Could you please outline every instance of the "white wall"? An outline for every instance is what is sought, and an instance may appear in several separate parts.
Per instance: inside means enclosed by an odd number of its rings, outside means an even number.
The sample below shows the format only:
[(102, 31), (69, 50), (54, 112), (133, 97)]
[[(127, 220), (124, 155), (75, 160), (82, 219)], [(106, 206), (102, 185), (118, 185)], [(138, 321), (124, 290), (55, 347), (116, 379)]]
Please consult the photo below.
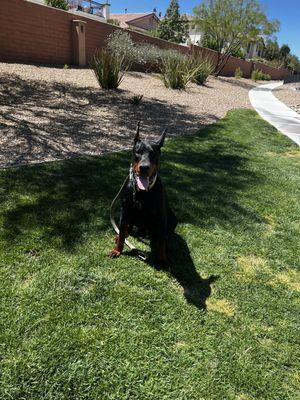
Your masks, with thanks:
[(201, 41), (203, 34), (199, 29), (195, 28), (190, 28), (189, 31), (189, 38), (192, 44), (196, 44), (201, 43)]

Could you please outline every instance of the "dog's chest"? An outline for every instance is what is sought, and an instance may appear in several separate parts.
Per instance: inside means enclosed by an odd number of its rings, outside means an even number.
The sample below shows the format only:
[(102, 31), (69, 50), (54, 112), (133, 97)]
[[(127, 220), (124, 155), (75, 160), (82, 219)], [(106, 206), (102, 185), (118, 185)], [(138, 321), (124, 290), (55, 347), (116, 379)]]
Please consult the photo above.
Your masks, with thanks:
[(136, 198), (133, 203), (133, 212), (137, 214), (139, 214), (146, 215), (151, 217), (155, 215), (157, 212), (157, 207), (158, 207), (157, 203), (154, 198), (150, 197), (149, 198), (136, 196)]
[(158, 217), (160, 205), (155, 196), (152, 196), (147, 193), (141, 195), (137, 194), (135, 199), (133, 203), (133, 207), (132, 214), (134, 222), (138, 225), (143, 225), (148, 226), (154, 224)]

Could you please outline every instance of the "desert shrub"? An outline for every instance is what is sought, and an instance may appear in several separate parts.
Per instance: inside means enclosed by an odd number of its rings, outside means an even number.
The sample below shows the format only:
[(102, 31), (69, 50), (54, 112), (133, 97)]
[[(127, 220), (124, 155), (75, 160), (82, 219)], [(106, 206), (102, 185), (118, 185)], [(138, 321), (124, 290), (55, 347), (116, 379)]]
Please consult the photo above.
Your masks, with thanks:
[(271, 80), (271, 76), (268, 74), (263, 73), (261, 70), (255, 69), (254, 69), (251, 75), (251, 79), (255, 81), (262, 80)]
[(131, 104), (135, 106), (139, 106), (143, 98), (143, 95), (135, 95), (131, 97), (130, 102)]
[(100, 86), (104, 89), (116, 89), (120, 84), (128, 67), (124, 56), (113, 53), (108, 50), (97, 50), (94, 55), (91, 64), (93, 70)]
[(271, 80), (271, 76), (268, 74), (263, 73), (262, 78), (262, 80), (266, 80), (267, 81)]
[[(192, 71), (194, 76), (198, 66), (198, 75), (196, 80), (198, 84), (203, 84), (207, 78), (212, 72), (212, 62), (208, 59), (202, 59), (198, 58), (196, 62), (175, 50), (167, 49), (162, 49), (154, 45), (147, 43), (143, 43), (135, 44), (130, 35), (126, 32), (119, 30), (107, 36), (106, 44), (107, 49), (112, 53), (124, 59), (130, 68), (133, 64), (144, 66), (147, 71), (164, 71), (165, 79), (163, 79), (166, 85), (171, 85), (167, 87), (172, 87), (173, 83), (177, 80), (177, 84), (186, 86), (183, 82), (186, 81), (191, 81), (189, 77)], [(165, 75), (169, 73), (169, 78)], [(175, 78), (175, 74), (177, 74), (177, 78)]]
[(109, 19), (108, 18), (107, 23), (117, 26), (120, 26), (120, 22), (116, 19)]
[(173, 52), (165, 55), (162, 60), (160, 70), (162, 79), (164, 83), (167, 88), (178, 89), (185, 89), (188, 84), (189, 83), (194, 80), (199, 66), (195, 66), (194, 58), (189, 57), (177, 52)]
[(114, 54), (125, 61), (128, 65), (132, 64), (136, 60), (137, 56), (136, 48), (134, 43), (131, 37), (128, 33), (121, 30), (118, 30), (113, 33), (109, 35), (106, 40), (106, 47), (109, 51), (109, 52)]
[(120, 56), (125, 58), (126, 62), (131, 66), (133, 63), (139, 65), (146, 66), (149, 71), (158, 69), (160, 65), (162, 60), (169, 56), (173, 55), (178, 52), (171, 50), (162, 49), (152, 44), (146, 43), (135, 44), (132, 39), (130, 35), (126, 32), (120, 30), (113, 33), (108, 36), (106, 40), (106, 46), (108, 50)]
[(237, 49), (233, 51), (232, 50), (231, 56), (242, 59), (245, 59), (245, 55), (246, 55), (244, 51), (240, 48)]
[(211, 60), (207, 58), (197, 57), (195, 57), (194, 60), (196, 71), (194, 78), (195, 83), (199, 85), (203, 85), (206, 81), (208, 77), (208, 76), (212, 74), (214, 70), (214, 68), (213, 64)]
[(241, 79), (243, 76), (243, 72), (239, 66), (237, 69), (236, 67), (235, 74), (236, 75), (234, 75), (236, 79)]
[(45, 4), (49, 6), (50, 6), (64, 10), (68, 10), (69, 9), (68, 4), (66, 0), (45, 0)]
[(135, 60), (138, 64), (145, 65), (151, 70), (157, 68), (163, 55), (163, 50), (154, 45), (143, 43), (142, 44), (138, 44), (136, 47), (136, 60)]
[(159, 70), (162, 63), (165, 58), (170, 57), (174, 57), (176, 58), (179, 53), (174, 50), (163, 49), (151, 44), (143, 43), (136, 45), (136, 58), (135, 62), (139, 64), (147, 67), (147, 70), (151, 71), (155, 70), (155, 71)]

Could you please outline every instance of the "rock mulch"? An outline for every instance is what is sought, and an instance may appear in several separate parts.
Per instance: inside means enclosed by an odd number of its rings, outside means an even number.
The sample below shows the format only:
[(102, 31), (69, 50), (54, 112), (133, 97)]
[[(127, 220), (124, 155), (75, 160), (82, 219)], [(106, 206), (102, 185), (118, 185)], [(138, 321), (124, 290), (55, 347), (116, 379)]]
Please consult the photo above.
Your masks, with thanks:
[(282, 86), (274, 90), (273, 93), (277, 98), (288, 106), (292, 109), (300, 114), (300, 83), (293, 83), (289, 84), (285, 84)]
[[(158, 75), (131, 72), (127, 73), (119, 89), (112, 91), (101, 90), (91, 70), (87, 69), (73, 68), (68, 69), (8, 63), (0, 63), (0, 126), (1, 130), (0, 167), (57, 160), (82, 155), (98, 155), (131, 147), (132, 138), (137, 121), (141, 120), (142, 133), (151, 138), (157, 136), (164, 126), (168, 126), (169, 137), (191, 133), (222, 118), (231, 108), (252, 108), (248, 99), (248, 90), (257, 84), (249, 80), (229, 78), (210, 78), (205, 86), (200, 87), (194, 84), (184, 91), (178, 91), (165, 88)], [(131, 100), (134, 95), (144, 95), (139, 106), (132, 105)]]

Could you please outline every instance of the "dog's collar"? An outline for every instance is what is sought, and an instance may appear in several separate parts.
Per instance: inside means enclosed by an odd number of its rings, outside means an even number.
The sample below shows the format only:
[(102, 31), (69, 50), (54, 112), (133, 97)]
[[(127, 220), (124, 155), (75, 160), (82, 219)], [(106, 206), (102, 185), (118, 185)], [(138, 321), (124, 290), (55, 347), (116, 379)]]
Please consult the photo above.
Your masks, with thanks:
[[(140, 191), (136, 182), (136, 174), (134, 170), (132, 165), (131, 164), (129, 173), (130, 179), (130, 180), (133, 184), (135, 192), (136, 191)], [(148, 192), (153, 188), (156, 182), (158, 174), (157, 175), (157, 171), (156, 174), (149, 179), (149, 189), (146, 191)]]

